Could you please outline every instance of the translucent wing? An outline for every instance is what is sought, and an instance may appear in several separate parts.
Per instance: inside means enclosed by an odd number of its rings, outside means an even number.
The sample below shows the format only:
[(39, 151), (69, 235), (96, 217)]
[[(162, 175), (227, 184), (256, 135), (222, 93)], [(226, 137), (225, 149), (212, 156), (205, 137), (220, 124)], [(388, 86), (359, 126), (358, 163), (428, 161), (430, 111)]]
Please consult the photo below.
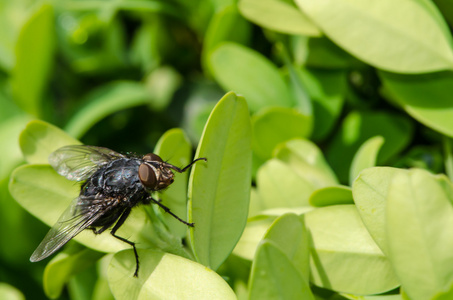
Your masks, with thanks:
[[(106, 211), (101, 205), (92, 205), (97, 199), (89, 198), (85, 198), (77, 197), (65, 211), (54, 226), (49, 231), (30, 258), (30, 261), (35, 262), (44, 259), (54, 253), (80, 232), (88, 227), (101, 217)], [(114, 206), (110, 206), (109, 209), (116, 207)]]
[(124, 158), (125, 156), (107, 148), (83, 145), (72, 145), (62, 147), (50, 154), (48, 159), (51, 166), (61, 175), (70, 180), (82, 181), (86, 179), (90, 176), (101, 166), (114, 159)]

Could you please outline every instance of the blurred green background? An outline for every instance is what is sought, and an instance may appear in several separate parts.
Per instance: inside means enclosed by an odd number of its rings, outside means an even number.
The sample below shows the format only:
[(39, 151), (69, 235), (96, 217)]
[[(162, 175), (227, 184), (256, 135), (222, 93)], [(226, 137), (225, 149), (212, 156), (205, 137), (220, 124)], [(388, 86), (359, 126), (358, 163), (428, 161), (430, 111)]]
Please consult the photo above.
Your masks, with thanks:
[[(177, 127), (184, 129), (195, 149), (211, 109), (226, 92), (232, 90), (246, 98), (252, 118), (253, 177), (254, 185), (258, 169), (275, 155), (274, 149), (280, 143), (295, 138), (309, 138), (321, 149), (341, 184), (351, 184), (354, 178), (349, 171), (356, 152), (364, 142), (378, 135), (385, 140), (377, 158), (377, 164), (401, 167), (419, 167), (438, 173), (451, 169), (449, 138), (453, 136), (451, 88), (453, 84), (453, 46), (451, 33), (453, 5), (450, 1), (406, 1), (398, 5), (385, 0), (370, 8), (370, 2), (287, 0), (191, 0), (155, 1), (149, 0), (85, 1), (63, 1), (2, 0), (0, 6), (0, 280), (10, 286), (0, 285), (0, 290), (14, 293), (11, 286), (17, 289), (28, 299), (45, 298), (42, 288), (42, 278), (45, 262), (30, 264), (29, 257), (49, 228), (19, 206), (8, 192), (9, 175), (14, 168), (24, 163), (19, 144), (19, 134), (30, 120), (39, 119), (55, 125), (86, 144), (108, 147), (120, 152), (149, 153), (166, 130)], [(83, 299), (74, 292), (61, 296)]]

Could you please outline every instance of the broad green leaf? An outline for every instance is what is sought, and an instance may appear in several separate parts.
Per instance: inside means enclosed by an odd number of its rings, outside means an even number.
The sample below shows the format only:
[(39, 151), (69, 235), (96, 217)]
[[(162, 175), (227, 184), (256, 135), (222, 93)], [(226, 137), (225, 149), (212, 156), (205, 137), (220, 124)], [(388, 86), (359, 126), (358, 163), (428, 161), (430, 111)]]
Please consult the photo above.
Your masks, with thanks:
[(113, 13), (120, 9), (125, 10), (136, 11), (141, 12), (162, 13), (171, 15), (178, 16), (174, 14), (175, 7), (169, 5), (165, 3), (155, 2), (133, 1), (129, 1), (123, 2), (123, 1), (111, 3), (110, 5), (102, 5), (97, 2), (72, 1), (62, 3), (62, 7), (67, 10), (84, 11), (103, 9), (102, 14), (108, 14), (107, 12), (111, 11)]
[(311, 262), (311, 280), (315, 285), (340, 292), (355, 294), (378, 294), (396, 288), (399, 284), (390, 263), (373, 240), (361, 220), (358, 212), (354, 205), (339, 205), (319, 208), (307, 213), (303, 217), (312, 239)]
[(31, 119), (28, 115), (18, 114), (0, 123), (0, 143), (1, 147), (0, 164), (0, 181), (8, 177), (14, 167), (16, 167), (19, 163), (23, 161), (23, 157), (22, 157), (17, 139), (20, 133), (23, 129), (28, 121)]
[[(162, 55), (159, 50), (166, 46), (167, 42), (165, 32), (161, 19), (157, 18), (144, 18), (139, 28), (137, 28), (131, 42), (129, 54), (131, 64), (140, 68), (145, 72), (149, 72), (159, 67), (162, 57)], [(153, 76), (154, 72), (149, 75)]]
[(338, 182), (335, 175), (325, 160), (321, 151), (315, 144), (307, 140), (298, 139), (294, 139), (279, 145), (274, 152), (274, 156), (278, 159), (284, 162), (289, 166), (301, 177), (311, 184), (315, 189), (338, 184)]
[(453, 185), (442, 175), (433, 175), (425, 170), (414, 169), (404, 172), (398, 172), (392, 177), (387, 194), (386, 221), (386, 228), (389, 254), (388, 256), (399, 279), (407, 295), (412, 299), (430, 299), (435, 295), (450, 288), (453, 281), (453, 273), (451, 265), (453, 258)]
[(453, 295), (453, 284), (446, 290), (438, 293), (432, 298), (435, 300), (448, 300), (452, 299)]
[(264, 240), (260, 245), (253, 263), (250, 278), (250, 286), (248, 299), (314, 299), (307, 279), (302, 277), (301, 273), (296, 269), (285, 253), (284, 253), (271, 241)]
[(17, 38), (18, 33), (20, 29), (20, 25), (24, 25), (24, 18), (28, 16), (26, 12), (24, 11), (25, 3), (20, 1), (3, 1), (0, 5), (0, 28), (2, 28), (2, 35), (0, 35), (0, 66), (2, 70), (9, 72), (13, 69), (15, 57), (14, 56), (14, 44)]
[(328, 70), (330, 71), (315, 69), (307, 69), (301, 68), (299, 74), (302, 81), (312, 101), (313, 113), (313, 118), (314, 122), (313, 126), (312, 139), (319, 140), (325, 138), (330, 132), (332, 130), (337, 119), (340, 115), (342, 109), (347, 88), (346, 72), (342, 71)]
[(262, 1), (258, 0), (240, 0), (238, 6), (240, 11), (246, 18), (262, 27), (284, 33), (290, 34), (310, 36), (319, 36), (322, 34), (318, 27), (302, 12), (288, 2), (275, 0), (266, 0)]
[[(69, 298), (74, 299), (90, 299), (92, 295), (95, 281), (96, 281), (97, 277), (96, 271), (93, 266), (87, 269), (78, 273), (71, 277), (67, 285), (67, 289), (69, 296)], [(112, 299), (107, 299), (110, 300)]]
[(309, 37), (300, 35), (290, 37), (292, 53), (296, 64), (298, 65), (320, 70), (325, 69), (333, 71), (340, 69), (345, 69), (349, 67), (363, 64), (351, 55), (339, 47), (326, 37)]
[(253, 217), (248, 220), (247, 225), (242, 235), (233, 252), (236, 255), (244, 259), (252, 261), (255, 253), (259, 243), (264, 237), (269, 228), (272, 224), (275, 219), (283, 215), (288, 214), (292, 214), (301, 215), (306, 213), (314, 209), (310, 207), (300, 207), (298, 208), (281, 208), (271, 209), (263, 211), (258, 215)]
[(305, 206), (309, 205), (308, 201), (310, 194), (315, 190), (311, 183), (304, 178), (300, 176), (287, 164), (275, 158), (268, 161), (258, 170), (257, 179), (257, 183), (258, 193), (261, 200), (262, 209), (279, 208), (288, 208)]
[(197, 149), (195, 157), (206, 157), (208, 162), (195, 164), (189, 180), (189, 221), (195, 223), (195, 227), (190, 229), (189, 234), (197, 261), (214, 270), (218, 268), (231, 252), (242, 234), (247, 220), (250, 194), (251, 172), (251, 126), (249, 114), (245, 99), (233, 93), (227, 93), (218, 103), (212, 112), (205, 127), (201, 140)]
[[(173, 129), (168, 131), (161, 137), (156, 146), (154, 152), (155, 153), (162, 157), (163, 160), (181, 168), (188, 165), (191, 161), (191, 146), (187, 138), (181, 129)], [(159, 198), (161, 199), (163, 204), (170, 208), (173, 213), (185, 220), (187, 217), (187, 192), (188, 172), (180, 173), (175, 172), (175, 180), (169, 189), (165, 190), (159, 194)], [(168, 214), (164, 214), (165, 222), (168, 226), (173, 234), (180, 237), (184, 237), (187, 233), (187, 226)]]
[(44, 272), (43, 284), (45, 293), (49, 298), (54, 299), (59, 297), (65, 285), (74, 274), (92, 265), (96, 261), (104, 255), (104, 254), (87, 249), (83, 249), (75, 253), (63, 252), (54, 257), (47, 265)]
[(251, 189), (250, 199), (249, 208), (249, 214), (248, 216), (249, 218), (254, 216), (260, 213), (260, 211), (264, 210), (265, 208), (263, 201), (259, 195), (259, 194), (256, 188), (252, 186)]
[(344, 297), (345, 298), (340, 298), (342, 299), (347, 298), (345, 299), (358, 300), (401, 300), (406, 299), (400, 294), (392, 294), (374, 295), (370, 295), (364, 296), (347, 294), (341, 293), (340, 295)]
[[(7, 176), (0, 181), (0, 228), (8, 228), (8, 230), (2, 230), (0, 237), (0, 244), (5, 246), (0, 247), (0, 256), (4, 261), (4, 266), (14, 266), (18, 269), (22, 268), (27, 269), (33, 266), (29, 262), (29, 258), (32, 251), (39, 243), (46, 230), (46, 226), (43, 225), (20, 206), (13, 198), (8, 189), (11, 169)], [(20, 239), (16, 238), (20, 235)], [(40, 266), (35, 267), (40, 268)]]
[[(26, 165), (18, 168), (13, 171), (9, 187), (10, 193), (21, 206), (30, 213), (45, 223), (50, 226), (54, 225), (60, 216), (71, 203), (72, 200), (78, 196), (80, 188), (75, 182), (70, 181), (59, 175), (48, 165)], [(141, 206), (132, 210), (131, 214), (127, 220), (118, 231), (117, 235), (124, 237), (137, 243), (137, 247), (155, 246), (151, 240), (155, 240), (155, 235), (147, 215)], [(120, 250), (129, 248), (129, 245), (111, 236), (108, 232), (95, 236), (91, 230), (84, 230), (73, 239), (89, 247), (102, 252), (115, 252)]]
[(303, 214), (309, 211), (313, 210), (313, 207), (307, 206), (302, 206), (304, 207), (284, 208), (275, 208), (267, 209), (262, 211), (253, 218), (257, 218), (264, 217), (278, 217), (284, 214), (291, 213), (299, 215)]
[(402, 73), (423, 73), (449, 69), (453, 69), (453, 62), (452, 39), (446, 24), (436, 7), (428, 0), (403, 0), (396, 3), (391, 0), (372, 1), (350, 0), (323, 0), (319, 1), (301, 0), (295, 0), (299, 6), (322, 30), (330, 39), (355, 56), (373, 66), (390, 71)]
[(414, 128), (410, 120), (403, 116), (381, 112), (353, 111), (346, 116), (339, 130), (333, 138), (328, 147), (326, 153), (326, 157), (330, 165), (338, 176), (341, 182), (347, 182), (349, 178), (350, 165), (356, 152), (365, 141), (372, 137), (379, 135), (384, 138), (385, 143), (379, 152), (377, 163), (381, 164), (393, 157), (407, 146), (412, 138)]
[(212, 52), (220, 43), (228, 41), (232, 42), (236, 42), (240, 44), (245, 43), (250, 39), (251, 29), (251, 24), (244, 19), (239, 13), (236, 4), (228, 5), (221, 9), (215, 12), (210, 21), (205, 35), (202, 53), (202, 61), (205, 71), (211, 72), (209, 62), (210, 56)]
[(209, 59), (211, 72), (219, 84), (226, 90), (231, 90), (244, 96), (252, 112), (255, 112), (264, 107), (271, 106), (277, 106), (290, 107), (294, 105), (294, 101), (285, 82), (279, 72), (276, 66), (261, 54), (241, 45), (229, 42), (225, 42), (212, 51)]
[(285, 66), (287, 69), (288, 74), (289, 86), (290, 90), (293, 95), (295, 102), (296, 103), (294, 107), (302, 114), (310, 118), (310, 128), (314, 127), (313, 126), (313, 107), (312, 100), (307, 92), (307, 88), (303, 79), (303, 75), (302, 70), (294, 66), (289, 57), (286, 53), (286, 51), (281, 51), (286, 54), (284, 54)]
[(11, 78), (11, 86), (16, 104), (29, 114), (39, 117), (42, 112), (42, 102), (50, 71), (53, 64), (54, 46), (54, 14), (53, 9), (49, 4), (44, 4), (31, 16), (23, 26), (16, 42), (15, 51), (16, 59)]
[(302, 277), (307, 283), (309, 276), (309, 242), (310, 244), (309, 236), (304, 224), (296, 214), (288, 213), (290, 214), (285, 214), (276, 219), (263, 238), (264, 241), (271, 241), (280, 250), (285, 254)]
[(429, 75), (412, 76), (392, 74), (385, 72), (378, 72), (386, 90), (393, 99), (410, 115), (418, 121), (427, 126), (448, 136), (453, 137), (453, 104), (450, 97), (453, 80), (453, 73), (451, 72)]
[(96, 123), (105, 117), (113, 113), (124, 109), (146, 104), (150, 101), (150, 97), (144, 85), (136, 82), (121, 81), (108, 84), (95, 90), (88, 95), (83, 105), (74, 115), (66, 125), (64, 129), (71, 135), (80, 138)]
[(302, 114), (293, 108), (277, 107), (271, 107), (269, 108), (264, 108), (254, 115), (252, 119), (253, 132), (252, 141), (252, 149), (261, 159), (267, 159), (271, 157), (273, 151), (278, 144), (297, 138), (306, 138), (310, 135), (312, 127), (312, 121), (311, 117)]
[(364, 169), (376, 166), (376, 164), (378, 153), (384, 142), (384, 138), (380, 136), (376, 136), (367, 140), (366, 142), (362, 144), (352, 160), (350, 172), (350, 177), (349, 181), (351, 185), (354, 180), (359, 174)]
[(133, 277), (131, 272), (130, 276), (125, 276), (135, 265), (135, 260), (132, 251), (122, 251), (115, 254), (111, 262), (108, 274), (109, 285), (115, 298), (119, 300), (126, 299), (130, 300), (143, 299), (236, 299), (234, 293), (228, 285), (218, 274), (202, 265), (178, 256), (166, 253), (149, 250), (138, 250), (141, 263), (141, 267), (139, 273), (138, 278)]
[(21, 133), (19, 139), (19, 143), (23, 154), (28, 163), (39, 164), (48, 164), (48, 156), (54, 151), (66, 145), (76, 145), (81, 144), (81, 142), (73, 138), (59, 128), (40, 120), (34, 120), (29, 122), (25, 128)]
[[(144, 101), (149, 105), (149, 107), (156, 111), (162, 111), (168, 107), (176, 90), (180, 87), (182, 79), (180, 74), (172, 68), (166, 66), (155, 69), (146, 79), (145, 85), (148, 92), (147, 97), (148, 99)], [(141, 87), (136, 87), (136, 92), (138, 96), (140, 93)]]
[(386, 234), (386, 210), (388, 189), (393, 177), (396, 173), (405, 172), (407, 171), (395, 168), (383, 167), (376, 167), (367, 169), (360, 173), (353, 183), (352, 188), (353, 198), (360, 216), (368, 231), (376, 243), (385, 254), (388, 255), (388, 248)]
[(354, 204), (351, 188), (346, 186), (336, 185), (337, 186), (332, 186), (321, 188), (315, 191), (310, 195), (309, 202), (311, 205), (320, 207), (325, 206), (344, 204)]
[(233, 254), (234, 254), (244, 259), (252, 261), (255, 255), (256, 250), (260, 242), (263, 238), (265, 234), (277, 216), (260, 216), (249, 219), (243, 233), (234, 249)]
[(2, 282), (0, 282), (0, 298), (2, 299), (15, 300), (25, 300), (25, 297), (20, 290), (9, 284)]

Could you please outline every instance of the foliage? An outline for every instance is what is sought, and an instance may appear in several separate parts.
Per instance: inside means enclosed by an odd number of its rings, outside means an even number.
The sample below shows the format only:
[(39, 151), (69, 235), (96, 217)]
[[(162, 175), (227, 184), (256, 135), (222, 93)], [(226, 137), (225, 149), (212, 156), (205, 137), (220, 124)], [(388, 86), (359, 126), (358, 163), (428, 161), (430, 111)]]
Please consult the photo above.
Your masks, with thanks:
[[(98, 1), (68, 0), (48, 2), (19, 0), (0, 3), (0, 107), (0, 228), (0, 298), (121, 299), (448, 299), (453, 298), (453, 161), (452, 157), (453, 109), (450, 92), (453, 81), (453, 3), (443, 0), (334, 0), (226, 0), (162, 1), (158, 0)], [(62, 146), (81, 143), (107, 147), (122, 152), (147, 153), (153, 151), (177, 167), (186, 165), (195, 157), (207, 157), (207, 163), (197, 163), (188, 174), (177, 174), (174, 184), (157, 196), (178, 215), (196, 224), (189, 229), (155, 206), (137, 207), (117, 233), (137, 243), (141, 266), (138, 278), (132, 277), (135, 261), (131, 247), (106, 233), (95, 237), (89, 230), (80, 234), (48, 262), (29, 263), (30, 254), (79, 191), (79, 186), (58, 175), (48, 164), (47, 155)]]

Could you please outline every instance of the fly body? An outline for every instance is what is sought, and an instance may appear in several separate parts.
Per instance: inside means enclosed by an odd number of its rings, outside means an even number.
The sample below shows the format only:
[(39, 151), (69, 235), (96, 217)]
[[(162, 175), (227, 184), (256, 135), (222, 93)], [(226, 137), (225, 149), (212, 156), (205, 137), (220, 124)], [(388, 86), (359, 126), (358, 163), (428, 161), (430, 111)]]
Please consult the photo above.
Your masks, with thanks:
[(95, 234), (99, 234), (110, 228), (112, 236), (132, 246), (135, 254), (136, 264), (134, 276), (138, 276), (139, 260), (135, 243), (117, 235), (116, 232), (128, 217), (133, 207), (142, 204), (155, 203), (181, 222), (189, 226), (193, 226), (172, 213), (169, 208), (153, 198), (150, 193), (167, 188), (174, 180), (173, 171), (181, 173), (187, 170), (197, 161), (207, 159), (198, 158), (182, 169), (163, 161), (158, 155), (151, 153), (141, 157), (121, 154), (106, 148), (82, 145), (64, 146), (52, 153), (49, 157), (50, 164), (58, 173), (70, 180), (82, 182), (80, 193), (50, 230), (30, 258), (31, 262), (39, 261), (51, 255), (84, 229), (91, 229)]

